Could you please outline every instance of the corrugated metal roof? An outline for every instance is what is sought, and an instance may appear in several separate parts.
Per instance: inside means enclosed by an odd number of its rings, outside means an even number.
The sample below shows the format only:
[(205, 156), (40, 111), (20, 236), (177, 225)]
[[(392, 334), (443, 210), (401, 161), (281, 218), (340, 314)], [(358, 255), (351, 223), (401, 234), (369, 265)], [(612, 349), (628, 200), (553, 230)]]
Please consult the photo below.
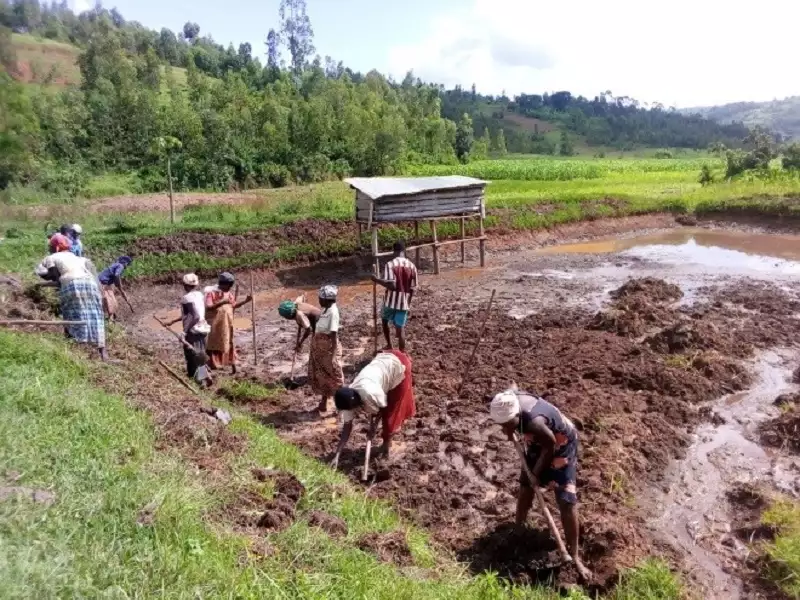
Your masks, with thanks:
[(463, 176), (443, 176), (439, 177), (419, 177), (413, 178), (391, 177), (359, 178), (344, 179), (352, 188), (356, 189), (374, 200), (386, 196), (412, 195), (424, 192), (431, 192), (449, 189), (472, 187), (478, 185), (484, 185), (488, 182), (482, 180)]

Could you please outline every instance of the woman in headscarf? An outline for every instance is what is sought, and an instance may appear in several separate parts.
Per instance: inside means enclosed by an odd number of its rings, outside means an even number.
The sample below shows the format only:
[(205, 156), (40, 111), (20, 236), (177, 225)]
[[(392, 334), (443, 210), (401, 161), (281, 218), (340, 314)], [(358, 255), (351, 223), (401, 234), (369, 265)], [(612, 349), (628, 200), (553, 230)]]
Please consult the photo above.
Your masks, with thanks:
[(114, 321), (116, 318), (118, 303), (116, 298), (115, 289), (120, 291), (119, 292), (130, 306), (130, 302), (122, 286), (122, 276), (125, 270), (132, 262), (132, 258), (128, 256), (121, 256), (113, 263), (99, 274), (98, 278), (102, 288), (103, 307), (110, 321)]
[(305, 293), (293, 301), (289, 300), (282, 301), (278, 309), (280, 316), (288, 320), (293, 320), (298, 324), (297, 338), (295, 352), (299, 353), (305, 340), (314, 332), (318, 320), (323, 311), (319, 308), (306, 302)]
[(102, 360), (108, 360), (105, 345), (105, 327), (100, 290), (91, 265), (87, 259), (76, 256), (69, 251), (73, 241), (63, 234), (54, 234), (49, 241), (50, 255), (45, 258), (35, 270), (36, 274), (59, 287), (59, 300), (61, 315), (65, 321), (79, 321), (83, 323), (65, 326), (67, 335), (76, 342), (96, 344)]
[(217, 285), (208, 287), (204, 290), (206, 312), (206, 316), (211, 328), (207, 343), (208, 364), (210, 368), (215, 369), (225, 366), (231, 366), (232, 373), (236, 374), (237, 355), (234, 344), (234, 310), (251, 301), (251, 295), (237, 305), (232, 289), (235, 282), (234, 276), (230, 273), (224, 272), (219, 276)]
[(338, 334), (340, 323), (340, 317), (336, 300), (339, 289), (333, 285), (325, 285), (319, 291), (319, 302), (322, 309), (316, 323), (315, 329), (310, 348), (309, 361), (309, 381), (313, 392), (321, 396), (318, 408), (319, 412), (326, 412), (329, 398), (343, 385), (344, 381), (342, 366), (342, 349)]
[(165, 324), (168, 328), (178, 322), (182, 322), (184, 338), (189, 347), (184, 346), (184, 354), (188, 376), (195, 379), (201, 387), (211, 387), (213, 381), (206, 366), (206, 343), (210, 328), (206, 320), (206, 312), (204, 296), (199, 289), (199, 279), (195, 273), (185, 274), (182, 280), (185, 294), (181, 299), (181, 316)]

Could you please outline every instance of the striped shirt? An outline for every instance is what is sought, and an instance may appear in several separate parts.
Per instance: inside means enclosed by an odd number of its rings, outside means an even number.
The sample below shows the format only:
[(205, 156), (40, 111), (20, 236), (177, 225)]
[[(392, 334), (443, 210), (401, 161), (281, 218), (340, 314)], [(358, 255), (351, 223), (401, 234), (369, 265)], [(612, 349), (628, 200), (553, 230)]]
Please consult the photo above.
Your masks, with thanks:
[(385, 265), (384, 276), (385, 280), (394, 282), (395, 286), (395, 290), (387, 289), (384, 300), (384, 306), (390, 309), (408, 311), (410, 307), (411, 292), (417, 288), (417, 269), (411, 261), (403, 256), (396, 257)]

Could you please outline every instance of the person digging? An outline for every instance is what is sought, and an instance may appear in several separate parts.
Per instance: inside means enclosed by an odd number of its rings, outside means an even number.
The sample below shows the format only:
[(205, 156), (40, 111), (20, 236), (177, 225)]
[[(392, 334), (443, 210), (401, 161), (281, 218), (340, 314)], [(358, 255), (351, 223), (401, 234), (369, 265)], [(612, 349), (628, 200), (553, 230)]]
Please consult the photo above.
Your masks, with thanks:
[(524, 466), (520, 478), (520, 492), (517, 500), (516, 517), (517, 526), (524, 526), (534, 499), (534, 485), (548, 487), (554, 490), (566, 539), (567, 551), (573, 559), (579, 575), (585, 582), (591, 580), (592, 574), (579, 559), (579, 520), (576, 483), (578, 450), (579, 446), (577, 430), (571, 421), (561, 413), (557, 407), (536, 396), (519, 390), (515, 386), (510, 389), (496, 395), (490, 404), (490, 417), (514, 443), (526, 445), (525, 460), (535, 481), (531, 482)]
[(380, 418), (383, 443), (377, 454), (384, 454), (388, 458), (393, 437), (400, 429), (405, 421), (415, 415), (411, 361), (407, 355), (397, 350), (382, 351), (365, 367), (361, 370), (349, 386), (340, 387), (334, 394), (334, 402), (343, 422), (343, 426), (335, 457), (331, 464), (336, 468), (340, 454), (349, 440), (353, 426), (353, 420), (360, 411), (370, 416), (369, 440), (373, 439)]

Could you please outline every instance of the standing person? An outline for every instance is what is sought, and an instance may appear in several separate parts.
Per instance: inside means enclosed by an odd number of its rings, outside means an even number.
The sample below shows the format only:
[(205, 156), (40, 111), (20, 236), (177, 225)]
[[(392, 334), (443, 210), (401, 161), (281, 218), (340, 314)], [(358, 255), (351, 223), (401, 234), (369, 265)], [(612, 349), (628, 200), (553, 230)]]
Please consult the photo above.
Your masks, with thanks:
[(83, 231), (81, 225), (77, 224), (70, 225), (70, 236), (72, 241), (71, 252), (77, 256), (82, 257), (83, 255), (83, 244), (80, 238)]
[(205, 364), (206, 358), (206, 340), (211, 328), (205, 319), (206, 308), (203, 294), (199, 289), (199, 280), (196, 274), (190, 273), (183, 277), (182, 282), (186, 293), (181, 299), (181, 316), (165, 324), (170, 326), (178, 322), (182, 322), (184, 338), (191, 348), (184, 347), (184, 354), (188, 376), (195, 379), (200, 386), (209, 387), (214, 383)]
[(305, 341), (315, 331), (317, 323), (322, 313), (321, 309), (307, 302), (304, 294), (295, 299), (294, 301), (288, 300), (283, 301), (279, 306), (278, 311), (281, 317), (288, 320), (293, 320), (298, 324), (297, 339), (295, 349), (296, 354), (300, 352)]
[(405, 421), (415, 415), (411, 361), (407, 355), (397, 350), (382, 351), (358, 374), (350, 385), (338, 389), (334, 397), (335, 405), (342, 418), (343, 426), (337, 450), (337, 456), (345, 446), (352, 432), (353, 421), (357, 413), (362, 411), (370, 415), (371, 422), (369, 435), (371, 439), (376, 430), (379, 416), (381, 421), (383, 444), (378, 452), (389, 456), (393, 436), (402, 426)]
[(107, 268), (100, 272), (98, 279), (102, 287), (103, 307), (110, 321), (115, 321), (118, 307), (118, 302), (116, 298), (115, 290), (116, 288), (130, 306), (130, 302), (122, 286), (122, 276), (125, 270), (132, 262), (132, 258), (128, 256), (121, 256)]
[(215, 369), (225, 366), (231, 366), (232, 373), (236, 374), (237, 355), (234, 344), (234, 310), (252, 300), (250, 295), (245, 300), (237, 304), (232, 289), (235, 282), (234, 276), (230, 273), (224, 272), (219, 276), (217, 285), (207, 287), (204, 291), (207, 316), (211, 329), (207, 344), (207, 350), (209, 358), (209, 368)]
[(65, 321), (81, 321), (81, 324), (66, 326), (66, 335), (78, 343), (91, 343), (97, 346), (101, 360), (108, 360), (105, 344), (105, 325), (103, 314), (101, 295), (96, 278), (92, 271), (92, 267), (86, 259), (76, 256), (70, 252), (71, 240), (62, 234), (55, 234), (50, 238), (49, 245), (51, 253), (35, 269), (36, 274), (59, 288), (59, 300), (61, 315)]
[(329, 398), (344, 384), (344, 379), (342, 367), (342, 348), (338, 334), (340, 323), (340, 315), (336, 300), (339, 289), (333, 285), (324, 285), (319, 292), (319, 300), (322, 310), (318, 319), (312, 339), (309, 357), (309, 379), (312, 391), (321, 395), (320, 403), (318, 407), (319, 412), (326, 412)]
[(418, 274), (416, 266), (405, 256), (405, 244), (401, 241), (396, 241), (393, 246), (393, 259), (385, 265), (383, 279), (373, 275), (371, 280), (386, 288), (382, 311), (382, 324), (387, 349), (392, 350), (392, 344), (389, 327), (390, 323), (394, 325), (398, 340), (398, 345), (401, 352), (405, 352), (406, 342), (404, 333), (408, 318), (412, 299), (418, 283)]
[[(520, 391), (515, 387), (494, 396), (490, 408), (490, 417), (513, 442), (516, 434), (523, 439), (523, 444), (527, 444), (526, 461), (535, 479), (535, 485), (548, 486), (554, 490), (566, 538), (567, 548), (581, 577), (587, 580), (591, 578), (591, 572), (584, 566), (579, 557), (579, 517), (577, 505), (577, 474), (578, 434), (572, 422), (559, 411), (557, 407), (536, 396)], [(524, 526), (534, 498), (534, 490), (523, 468), (520, 477), (520, 490), (517, 502), (516, 521), (518, 526)]]

